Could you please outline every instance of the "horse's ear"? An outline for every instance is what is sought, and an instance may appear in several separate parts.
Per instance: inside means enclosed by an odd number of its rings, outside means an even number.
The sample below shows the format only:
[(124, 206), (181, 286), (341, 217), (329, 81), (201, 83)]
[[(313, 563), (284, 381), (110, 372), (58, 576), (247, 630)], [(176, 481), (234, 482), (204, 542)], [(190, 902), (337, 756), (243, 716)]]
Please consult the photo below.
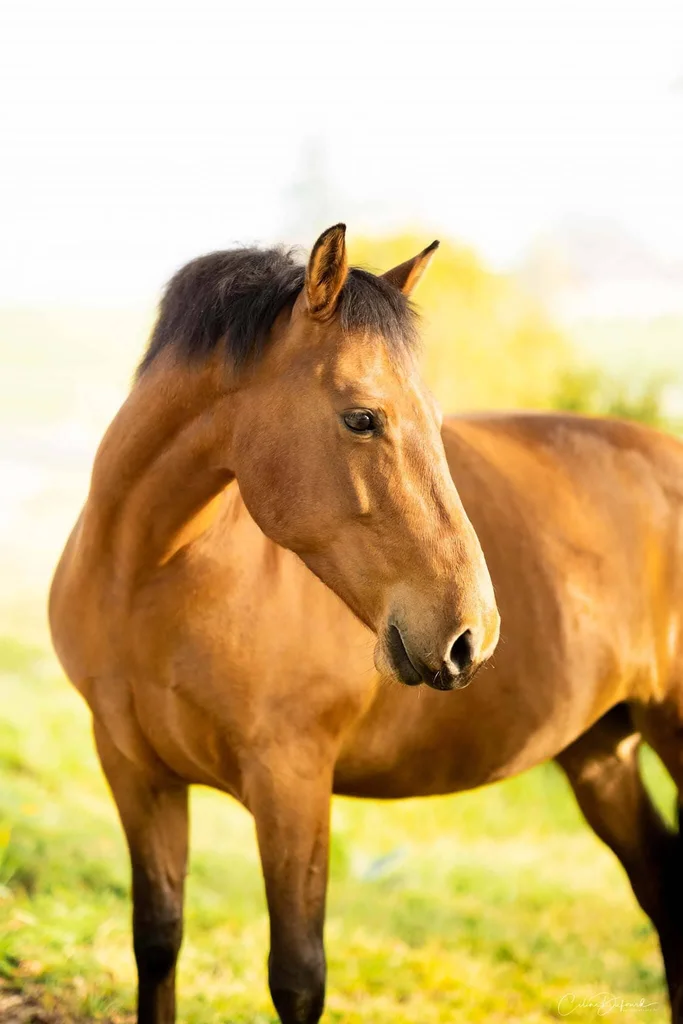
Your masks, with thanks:
[(429, 264), (434, 253), (439, 246), (439, 241), (435, 239), (427, 248), (411, 259), (395, 267), (382, 275), (384, 279), (397, 288), (406, 296), (410, 296)]
[(308, 311), (316, 319), (325, 320), (333, 315), (343, 286), (348, 274), (345, 240), (346, 225), (338, 224), (323, 232), (316, 242), (311, 253), (307, 267), (305, 287)]

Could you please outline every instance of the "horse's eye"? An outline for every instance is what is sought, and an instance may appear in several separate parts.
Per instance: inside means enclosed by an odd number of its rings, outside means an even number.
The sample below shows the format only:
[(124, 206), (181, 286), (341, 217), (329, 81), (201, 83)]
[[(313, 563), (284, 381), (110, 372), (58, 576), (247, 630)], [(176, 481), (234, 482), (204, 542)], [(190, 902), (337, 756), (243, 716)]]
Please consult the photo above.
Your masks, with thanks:
[(377, 426), (377, 420), (375, 414), (369, 410), (360, 409), (348, 412), (344, 414), (343, 419), (345, 424), (348, 429), (355, 433), (362, 434), (367, 434), (373, 432)]

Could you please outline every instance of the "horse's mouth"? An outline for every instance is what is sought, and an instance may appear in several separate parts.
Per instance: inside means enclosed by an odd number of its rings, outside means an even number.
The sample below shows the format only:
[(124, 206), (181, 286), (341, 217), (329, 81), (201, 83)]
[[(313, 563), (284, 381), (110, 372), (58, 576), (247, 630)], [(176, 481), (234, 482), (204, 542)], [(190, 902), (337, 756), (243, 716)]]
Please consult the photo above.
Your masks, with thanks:
[(416, 686), (422, 684), (425, 680), (424, 675), (418, 669), (411, 659), (402, 638), (400, 631), (395, 625), (390, 624), (387, 631), (385, 645), (391, 667), (397, 678), (407, 686)]

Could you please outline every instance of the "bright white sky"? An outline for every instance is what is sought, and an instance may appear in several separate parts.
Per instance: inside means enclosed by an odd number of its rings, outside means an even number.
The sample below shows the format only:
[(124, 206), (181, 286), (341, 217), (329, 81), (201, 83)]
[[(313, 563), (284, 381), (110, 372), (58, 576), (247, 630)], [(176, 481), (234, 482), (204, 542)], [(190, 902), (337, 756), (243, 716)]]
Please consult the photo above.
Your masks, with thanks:
[(535, 236), (569, 214), (615, 217), (667, 258), (683, 263), (683, 2), (679, 0), (422, 0), (410, 3), (363, 0), (198, 0), (5, 0), (0, 15), (0, 303), (148, 301), (175, 267), (202, 251), (255, 240), (314, 241), (293, 236), (305, 221), (292, 199), (292, 183), (305, 177), (305, 153), (316, 148), (324, 154), (331, 189), (319, 217), (347, 220), (351, 232), (424, 225), (425, 238), (450, 235), (473, 245), (495, 266), (512, 265)]

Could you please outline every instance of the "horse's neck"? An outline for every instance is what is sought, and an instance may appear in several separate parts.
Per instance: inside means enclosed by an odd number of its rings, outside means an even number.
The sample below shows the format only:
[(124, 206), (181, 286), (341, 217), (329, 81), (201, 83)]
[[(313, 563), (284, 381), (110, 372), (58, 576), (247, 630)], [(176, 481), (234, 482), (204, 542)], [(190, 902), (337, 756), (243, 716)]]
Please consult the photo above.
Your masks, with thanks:
[(97, 454), (82, 529), (82, 541), (99, 560), (104, 559), (123, 581), (135, 582), (144, 571), (156, 568), (197, 532), (195, 528), (205, 528), (211, 503), (234, 477), (229, 468), (229, 396), (216, 387), (211, 371), (182, 373), (176, 369), (149, 370), (136, 385), (107, 431)]

